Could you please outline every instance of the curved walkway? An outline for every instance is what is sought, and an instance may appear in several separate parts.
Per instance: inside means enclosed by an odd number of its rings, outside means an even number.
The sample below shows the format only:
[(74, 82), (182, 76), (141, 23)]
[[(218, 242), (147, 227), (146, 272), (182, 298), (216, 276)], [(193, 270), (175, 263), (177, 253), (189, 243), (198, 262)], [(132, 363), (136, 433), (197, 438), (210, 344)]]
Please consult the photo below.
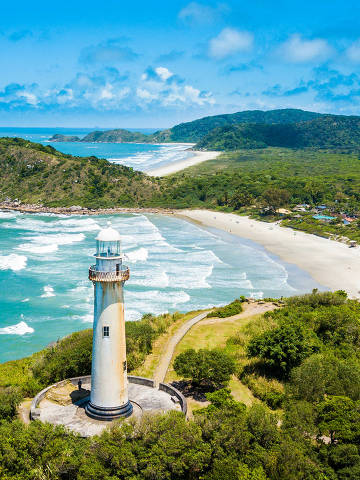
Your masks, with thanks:
[(243, 305), (245, 308), (243, 312), (232, 317), (220, 318), (211, 318), (204, 320), (209, 312), (209, 310), (194, 317), (181, 326), (177, 332), (171, 337), (166, 347), (166, 349), (163, 355), (161, 355), (160, 361), (156, 369), (153, 377), (156, 385), (164, 382), (168, 368), (169, 368), (176, 346), (185, 335), (191, 328), (191, 327), (200, 322), (203, 324), (211, 324), (246, 318), (258, 314), (262, 314), (270, 310), (277, 308), (277, 306), (271, 302), (261, 303), (257, 302)]
[(154, 376), (155, 384), (158, 385), (164, 381), (167, 371), (169, 367), (176, 347), (179, 342), (189, 330), (191, 327), (206, 317), (210, 310), (209, 310), (194, 317), (181, 326), (177, 332), (171, 337), (167, 345), (166, 344), (166, 349), (163, 355), (161, 355), (161, 359), (155, 371)]

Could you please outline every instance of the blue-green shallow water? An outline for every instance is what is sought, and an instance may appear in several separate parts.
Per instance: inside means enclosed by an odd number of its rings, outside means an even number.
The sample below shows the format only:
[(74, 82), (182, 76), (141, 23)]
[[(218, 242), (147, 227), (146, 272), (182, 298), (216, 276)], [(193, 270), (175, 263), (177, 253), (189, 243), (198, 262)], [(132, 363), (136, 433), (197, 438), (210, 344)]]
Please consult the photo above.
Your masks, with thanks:
[[(81, 138), (94, 129), (88, 129), (80, 128), (76, 129), (62, 128), (20, 128), (0, 127), (0, 136), (19, 137), (35, 142), (52, 146), (63, 153), (70, 154), (77, 156), (96, 156), (100, 158), (105, 158), (113, 163), (126, 165), (141, 171), (148, 171), (173, 162), (180, 161), (191, 155), (187, 150), (189, 146), (185, 144), (162, 145), (156, 144), (120, 143), (93, 143), (71, 142), (49, 142), (49, 138), (54, 134), (59, 133), (66, 135), (76, 135)], [(153, 129), (135, 129), (146, 134), (154, 132)]]
[[(257, 244), (214, 229), (205, 229), (177, 218), (155, 215), (139, 215), (111, 215), (112, 225), (122, 233), (124, 251), (128, 257), (127, 262), (131, 270), (131, 278), (125, 286), (126, 317), (130, 320), (139, 319), (143, 313), (151, 312), (156, 314), (167, 311), (186, 311), (228, 303), (240, 295), (260, 297), (280, 297), (307, 291), (319, 286), (306, 274), (294, 266), (286, 265), (276, 258), (271, 256)], [(88, 266), (93, 262), (94, 239), (100, 227), (105, 226), (110, 217), (102, 216), (84, 217), (80, 216), (33, 215), (8, 212), (0, 212), (0, 361), (24, 357), (42, 348), (50, 342), (71, 332), (91, 327), (93, 298), (92, 285), (87, 278)]]

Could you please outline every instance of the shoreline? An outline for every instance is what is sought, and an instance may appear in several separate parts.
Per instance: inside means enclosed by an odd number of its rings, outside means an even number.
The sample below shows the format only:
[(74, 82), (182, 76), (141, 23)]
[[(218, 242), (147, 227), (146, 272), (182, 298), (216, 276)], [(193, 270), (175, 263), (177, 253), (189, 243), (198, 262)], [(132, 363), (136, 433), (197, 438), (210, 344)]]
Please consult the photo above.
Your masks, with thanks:
[(139, 214), (146, 213), (168, 215), (173, 215), (176, 210), (171, 209), (151, 207), (147, 208), (133, 207), (117, 207), (109, 208), (89, 209), (85, 207), (76, 206), (66, 207), (47, 207), (42, 205), (32, 204), (2, 203), (0, 203), (0, 211), (17, 211), (22, 213), (39, 214), (70, 215), (100, 215), (123, 214), (128, 213), (132, 214), (137, 213)]
[(69, 207), (45, 207), (41, 205), (20, 205), (12, 203), (0, 203), (0, 211), (14, 211), (33, 214), (78, 215), (150, 214), (175, 216), (182, 219), (202, 226), (215, 228), (259, 244), (271, 254), (275, 255), (288, 264), (296, 266), (308, 274), (319, 284), (333, 290), (344, 289), (351, 298), (360, 298), (360, 248), (350, 248), (346, 244), (317, 236), (272, 223), (263, 222), (234, 214), (208, 210), (190, 209), (182, 210), (159, 208), (129, 208), (125, 207), (101, 209), (89, 209), (75, 206)]
[(345, 244), (281, 226), (277, 224), (262, 222), (234, 214), (204, 210), (181, 210), (174, 212), (177, 217), (208, 227), (216, 228), (237, 236), (251, 240), (261, 245), (268, 251), (287, 263), (295, 265), (309, 274), (318, 283), (332, 290), (345, 290), (351, 298), (360, 298), (360, 248), (350, 248)]
[(154, 169), (144, 172), (145, 173), (150, 176), (160, 177), (172, 174), (189, 167), (206, 161), (214, 159), (223, 152), (217, 151), (194, 151), (192, 156), (186, 159), (175, 162), (170, 163)]

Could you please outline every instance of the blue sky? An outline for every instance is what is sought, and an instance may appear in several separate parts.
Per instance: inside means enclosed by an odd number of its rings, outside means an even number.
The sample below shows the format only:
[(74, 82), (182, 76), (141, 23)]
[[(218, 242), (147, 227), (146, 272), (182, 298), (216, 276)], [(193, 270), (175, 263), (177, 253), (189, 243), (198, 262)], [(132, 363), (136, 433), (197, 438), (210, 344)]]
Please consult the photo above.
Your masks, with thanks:
[(0, 126), (166, 127), (203, 116), (249, 109), (296, 108), (344, 114), (360, 114), (360, 6), (358, 0), (265, 0), (212, 2), (166, 1), (148, 1), (126, 2), (119, 0), (87, 1), (79, 0), (56, 2), (37, 0), (31, 2), (20, 0), (2, 5), (0, 20)]

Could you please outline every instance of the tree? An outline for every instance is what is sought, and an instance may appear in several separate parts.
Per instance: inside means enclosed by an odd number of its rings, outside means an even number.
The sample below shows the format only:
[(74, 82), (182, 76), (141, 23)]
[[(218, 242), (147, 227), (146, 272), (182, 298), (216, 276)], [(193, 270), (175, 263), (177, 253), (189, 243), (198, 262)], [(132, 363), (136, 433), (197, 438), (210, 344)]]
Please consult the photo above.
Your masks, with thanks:
[(252, 338), (247, 347), (247, 353), (249, 357), (258, 357), (274, 370), (275, 374), (282, 376), (286, 376), (290, 373), (291, 369), (299, 365), (307, 357), (318, 350), (316, 336), (307, 330), (303, 326), (289, 323), (265, 332)]
[(265, 190), (262, 195), (262, 199), (264, 204), (270, 211), (275, 212), (278, 208), (287, 204), (289, 200), (290, 196), (289, 192), (287, 190), (276, 188), (270, 188)]
[(239, 210), (241, 207), (250, 205), (254, 200), (252, 196), (249, 192), (245, 191), (237, 190), (231, 198), (229, 204), (230, 206), (234, 208), (234, 210)]
[(191, 379), (196, 384), (207, 383), (216, 386), (229, 382), (231, 376), (235, 371), (235, 364), (233, 359), (227, 354), (218, 350), (201, 349), (197, 352), (193, 349), (189, 349), (175, 357), (174, 369), (177, 374), (185, 378)]
[(345, 396), (330, 396), (318, 405), (318, 424), (320, 435), (329, 435), (332, 444), (337, 443), (345, 443), (352, 442), (357, 443), (360, 439), (360, 401), (355, 402)]

